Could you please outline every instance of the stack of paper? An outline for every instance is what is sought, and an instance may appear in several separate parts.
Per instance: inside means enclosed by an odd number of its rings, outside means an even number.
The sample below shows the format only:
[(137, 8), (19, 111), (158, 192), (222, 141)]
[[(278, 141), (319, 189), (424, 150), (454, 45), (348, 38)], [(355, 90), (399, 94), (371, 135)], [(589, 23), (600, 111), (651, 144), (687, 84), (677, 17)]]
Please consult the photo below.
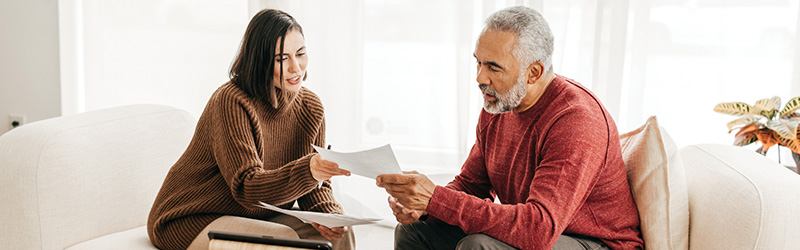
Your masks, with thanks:
[(259, 202), (258, 206), (271, 210), (296, 217), (305, 223), (315, 222), (330, 228), (374, 223), (380, 220), (375, 218), (360, 218), (346, 215), (322, 213), (316, 212), (292, 210), (288, 209), (283, 209), (263, 202)]

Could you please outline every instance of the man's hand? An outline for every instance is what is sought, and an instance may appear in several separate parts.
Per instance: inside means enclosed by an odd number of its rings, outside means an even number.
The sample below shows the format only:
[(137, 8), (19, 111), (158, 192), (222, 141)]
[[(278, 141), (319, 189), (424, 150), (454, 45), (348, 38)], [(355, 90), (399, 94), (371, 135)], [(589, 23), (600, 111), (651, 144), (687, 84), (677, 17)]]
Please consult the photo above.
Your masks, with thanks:
[(388, 198), (388, 202), (390, 206), (397, 221), (402, 224), (409, 224), (418, 221), (421, 216), (427, 214), (425, 211), (412, 210), (405, 208), (402, 204), (398, 203), (394, 197), (390, 196)]
[(333, 176), (342, 175), (350, 176), (350, 172), (346, 170), (339, 168), (337, 163), (325, 160), (318, 154), (315, 154), (312, 158), (310, 162), (310, 170), (314, 179), (321, 181), (329, 179)]
[(321, 225), (317, 223), (311, 223), (312, 227), (319, 231), (322, 236), (331, 241), (334, 241), (340, 239), (347, 232), (347, 228), (345, 227), (339, 227), (329, 228), (323, 225)]
[(377, 176), (376, 181), (377, 186), (384, 188), (388, 193), (407, 209), (425, 211), (429, 203), (436, 185), (424, 175), (420, 174), (415, 171), (407, 172), (404, 171), (404, 174), (386, 174)]

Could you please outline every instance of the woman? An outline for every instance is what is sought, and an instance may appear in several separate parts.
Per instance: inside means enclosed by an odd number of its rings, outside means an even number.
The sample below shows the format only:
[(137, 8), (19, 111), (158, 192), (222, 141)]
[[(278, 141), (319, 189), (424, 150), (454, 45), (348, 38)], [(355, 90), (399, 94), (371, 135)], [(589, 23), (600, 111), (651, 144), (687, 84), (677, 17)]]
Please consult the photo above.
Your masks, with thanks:
[(230, 73), (231, 81), (224, 84), (213, 94), (200, 118), (193, 138), (186, 151), (170, 170), (152, 207), (148, 221), (148, 234), (153, 244), (160, 249), (208, 249), (207, 231), (213, 230), (332, 241), (336, 249), (351, 249), (354, 241), (352, 232), (343, 227), (331, 228), (316, 224), (308, 225), (293, 217), (276, 213), (255, 206), (259, 201), (290, 209), (297, 200), (301, 210), (342, 214), (342, 208), (334, 201), (329, 180), (332, 176), (351, 174), (334, 163), (323, 160), (314, 151), (312, 145), (324, 146), (325, 127), (322, 103), (315, 94), (301, 85), (305, 78), (308, 59), (301, 26), (287, 13), (277, 10), (263, 10), (254, 16), (247, 28), (239, 53), (232, 66)]

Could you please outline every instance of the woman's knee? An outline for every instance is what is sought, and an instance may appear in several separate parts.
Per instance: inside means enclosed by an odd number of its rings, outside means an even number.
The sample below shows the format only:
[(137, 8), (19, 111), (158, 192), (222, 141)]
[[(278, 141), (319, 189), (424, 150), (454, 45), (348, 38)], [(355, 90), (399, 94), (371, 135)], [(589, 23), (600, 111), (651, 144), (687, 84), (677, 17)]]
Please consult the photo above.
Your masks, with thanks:
[(211, 230), (230, 231), (234, 232), (282, 237), (289, 238), (299, 238), (297, 232), (290, 227), (282, 224), (268, 221), (235, 216), (223, 216), (211, 223), (207, 228)]

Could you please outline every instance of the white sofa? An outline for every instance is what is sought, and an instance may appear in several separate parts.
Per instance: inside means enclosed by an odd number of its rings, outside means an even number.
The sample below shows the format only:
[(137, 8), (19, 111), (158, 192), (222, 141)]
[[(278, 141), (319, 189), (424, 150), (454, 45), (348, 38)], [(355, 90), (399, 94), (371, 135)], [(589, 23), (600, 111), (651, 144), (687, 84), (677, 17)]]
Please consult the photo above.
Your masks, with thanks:
[[(3, 170), (0, 180), (0, 224), (0, 249), (155, 249), (148, 240), (144, 226), (154, 198), (168, 170), (181, 154), (191, 138), (196, 120), (185, 111), (160, 105), (131, 105), (44, 120), (22, 126), (0, 136), (0, 166)], [(693, 249), (798, 249), (800, 240), (800, 177), (765, 157), (741, 148), (722, 145), (692, 145), (679, 151), (686, 173), (690, 217), (688, 246)], [(355, 227), (357, 246), (361, 249), (390, 249), (393, 232), (391, 227), (373, 225)], [(356, 199), (337, 193), (347, 213), (363, 214)], [(384, 196), (378, 201), (360, 201), (386, 204)], [(379, 215), (390, 218), (391, 214)]]

